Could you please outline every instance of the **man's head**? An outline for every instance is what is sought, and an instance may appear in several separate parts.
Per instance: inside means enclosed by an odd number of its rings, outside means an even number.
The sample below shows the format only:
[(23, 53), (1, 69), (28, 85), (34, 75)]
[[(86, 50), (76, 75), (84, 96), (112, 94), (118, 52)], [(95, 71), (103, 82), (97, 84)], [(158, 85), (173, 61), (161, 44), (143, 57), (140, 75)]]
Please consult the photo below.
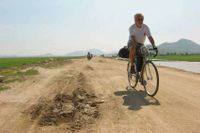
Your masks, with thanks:
[(143, 14), (139, 13), (138, 13), (134, 15), (135, 23), (137, 27), (141, 28), (143, 23), (144, 18)]

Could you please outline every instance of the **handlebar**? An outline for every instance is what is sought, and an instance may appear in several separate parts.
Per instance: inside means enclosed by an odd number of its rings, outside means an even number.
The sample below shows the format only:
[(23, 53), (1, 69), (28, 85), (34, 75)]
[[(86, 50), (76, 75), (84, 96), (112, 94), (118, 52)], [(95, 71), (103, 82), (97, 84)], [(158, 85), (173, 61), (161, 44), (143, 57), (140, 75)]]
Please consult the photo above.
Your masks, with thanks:
[(158, 49), (151, 48), (151, 49), (148, 50), (151, 51), (155, 51), (155, 53), (153, 57), (156, 57), (158, 54)]

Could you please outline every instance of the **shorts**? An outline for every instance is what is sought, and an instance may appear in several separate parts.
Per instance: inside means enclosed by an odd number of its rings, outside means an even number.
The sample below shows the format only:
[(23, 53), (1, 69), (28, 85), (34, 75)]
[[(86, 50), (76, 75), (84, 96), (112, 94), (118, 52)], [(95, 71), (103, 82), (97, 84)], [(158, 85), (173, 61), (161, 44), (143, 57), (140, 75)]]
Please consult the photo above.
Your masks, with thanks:
[(127, 45), (129, 52), (131, 48), (135, 48), (136, 49), (136, 53), (138, 53), (139, 52), (141, 47), (145, 45), (144, 44), (138, 43), (135, 44), (137, 45), (133, 45), (131, 42), (130, 40)]

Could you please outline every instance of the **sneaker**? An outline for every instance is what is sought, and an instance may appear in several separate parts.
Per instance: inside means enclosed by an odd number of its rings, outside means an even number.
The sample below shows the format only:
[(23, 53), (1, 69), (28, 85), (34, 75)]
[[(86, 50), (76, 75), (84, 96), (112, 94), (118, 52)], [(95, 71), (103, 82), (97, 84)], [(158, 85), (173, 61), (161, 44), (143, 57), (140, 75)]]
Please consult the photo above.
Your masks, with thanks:
[(135, 71), (135, 68), (133, 64), (131, 67), (131, 73), (133, 74), (137, 73)]

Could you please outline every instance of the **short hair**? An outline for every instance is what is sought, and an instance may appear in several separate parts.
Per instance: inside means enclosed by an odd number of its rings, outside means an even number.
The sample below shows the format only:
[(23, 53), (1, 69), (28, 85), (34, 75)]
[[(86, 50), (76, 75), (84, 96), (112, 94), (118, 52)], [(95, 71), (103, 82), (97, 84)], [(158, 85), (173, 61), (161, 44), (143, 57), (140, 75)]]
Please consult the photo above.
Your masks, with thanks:
[(143, 20), (144, 18), (144, 17), (142, 13), (138, 13), (134, 15), (134, 17), (135, 21), (138, 17), (142, 17)]

